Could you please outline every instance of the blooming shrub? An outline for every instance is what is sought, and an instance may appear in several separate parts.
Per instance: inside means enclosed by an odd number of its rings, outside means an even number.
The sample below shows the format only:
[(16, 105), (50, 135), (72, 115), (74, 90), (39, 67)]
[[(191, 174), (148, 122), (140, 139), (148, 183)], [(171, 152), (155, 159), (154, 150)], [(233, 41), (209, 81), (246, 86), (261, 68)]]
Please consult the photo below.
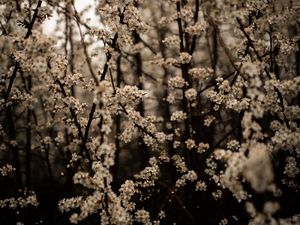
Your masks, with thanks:
[[(213, 224), (285, 225), (300, 224), (299, 190), (300, 132), (300, 66), (299, 1), (224, 0), (220, 1), (174, 0), (139, 1), (135, 0), (97, 0), (81, 12), (73, 0), (17, 0), (13, 1), (0, 1), (0, 43), (1, 53), (0, 96), (0, 224), (146, 224)], [(56, 31), (46, 36), (44, 24), (49, 18), (55, 22)], [(91, 23), (86, 17), (93, 10), (99, 23)]]

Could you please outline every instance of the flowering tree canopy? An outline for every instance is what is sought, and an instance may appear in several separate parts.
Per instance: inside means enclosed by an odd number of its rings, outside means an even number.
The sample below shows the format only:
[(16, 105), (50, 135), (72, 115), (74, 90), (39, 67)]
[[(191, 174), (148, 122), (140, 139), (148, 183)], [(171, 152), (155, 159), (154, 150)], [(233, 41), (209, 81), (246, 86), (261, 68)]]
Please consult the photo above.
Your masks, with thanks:
[[(113, 225), (150, 224), (261, 225), (300, 225), (300, 54), (300, 3), (295, 0), (95, 0), (83, 10), (78, 10), (75, 0), (22, 0), (6, 1), (0, 0), (0, 70), (0, 224), (90, 224)], [(50, 19), (56, 30), (46, 34), (45, 25)], [(93, 12), (93, 22), (87, 17)]]

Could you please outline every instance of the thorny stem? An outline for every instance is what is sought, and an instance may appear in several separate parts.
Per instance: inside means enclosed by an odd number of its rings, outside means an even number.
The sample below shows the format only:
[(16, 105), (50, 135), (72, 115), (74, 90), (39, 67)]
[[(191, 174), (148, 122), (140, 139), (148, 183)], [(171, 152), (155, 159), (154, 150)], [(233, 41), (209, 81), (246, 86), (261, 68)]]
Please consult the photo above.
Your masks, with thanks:
[[(107, 59), (102, 72), (100, 76), (100, 81), (106, 80), (105, 79), (105, 77), (107, 73), (109, 66), (109, 62), (112, 57), (111, 53), (107, 53)], [(117, 42), (118, 37), (118, 33), (117, 32), (114, 36), (113, 40), (112, 41), (112, 47), (115, 47)]]
[(33, 26), (38, 16), (38, 13), (40, 6), (41, 8), (42, 0), (39, 0), (37, 5), (35, 9), (34, 8), (34, 13), (31, 21), (28, 26), (27, 32), (25, 36), (25, 39), (29, 38), (32, 33)]
[[(195, 0), (195, 7), (194, 22), (196, 24), (198, 22), (200, 2), (200, 0)], [(191, 44), (189, 53), (192, 55), (195, 50), (196, 47), (197, 37), (195, 34), (192, 38), (192, 42)]]
[(4, 99), (6, 103), (7, 102), (9, 97), (9, 95), (11, 91), (14, 81), (15, 78), (19, 69), (20, 69), (20, 65), (19, 62), (15, 62), (17, 63), (15, 64), (13, 72), (10, 78), (7, 90), (4, 95)]
[[(190, 124), (191, 126), (191, 112), (187, 99), (185, 95), (185, 91), (192, 86), (191, 80), (188, 73), (190, 63), (181, 63), (181, 70), (182, 76), (187, 83), (188, 83), (188, 87), (184, 86), (182, 89), (182, 95), (183, 99), (182, 103), (183, 111), (187, 113), (187, 117), (189, 117), (183, 122), (185, 122), (184, 127), (185, 125), (184, 132), (184, 139), (187, 140), (191, 137)], [(188, 36), (184, 36), (184, 33), (182, 25), (182, 21), (180, 16), (181, 10), (181, 5), (180, 1), (176, 2), (177, 18), (177, 23), (180, 41), (180, 53), (182, 53), (186, 51), (184, 44), (185, 43), (186, 43), (186, 47), (188, 50), (188, 41), (183, 38)], [(186, 152), (186, 157), (188, 158), (189, 164), (190, 164), (192, 156)]]
[[(74, 123), (77, 129), (80, 140), (81, 138), (82, 144), (82, 148), (80, 150), (80, 156), (83, 156), (83, 152), (85, 152), (87, 157), (89, 160), (90, 162), (90, 157), (86, 147), (86, 143), (87, 141), (84, 134), (83, 134), (80, 123), (79, 123), (76, 112), (75, 111), (72, 107), (69, 107), (70, 112), (72, 117), (74, 121)], [(65, 90), (63, 84), (59, 81), (61, 80), (56, 80), (56, 81), (61, 89), (61, 91), (64, 97), (66, 97), (68, 96)], [(90, 116), (92, 116), (95, 110), (95, 106), (93, 106), (91, 112)], [(87, 130), (86, 133), (88, 132)], [(87, 128), (89, 128), (88, 126)]]
[[(38, 13), (40, 6), (41, 8), (42, 0), (39, 0), (39, 1), (35, 9), (34, 8), (34, 13), (32, 19), (27, 28), (27, 32), (24, 38), (24, 39), (28, 39), (32, 33), (33, 26), (38, 16)], [(5, 101), (7, 101), (12, 87), (14, 82), (15, 76), (16, 78), (17, 73), (20, 68), (20, 66), (19, 62), (16, 62), (14, 69), (9, 82), (8, 88), (4, 96)]]

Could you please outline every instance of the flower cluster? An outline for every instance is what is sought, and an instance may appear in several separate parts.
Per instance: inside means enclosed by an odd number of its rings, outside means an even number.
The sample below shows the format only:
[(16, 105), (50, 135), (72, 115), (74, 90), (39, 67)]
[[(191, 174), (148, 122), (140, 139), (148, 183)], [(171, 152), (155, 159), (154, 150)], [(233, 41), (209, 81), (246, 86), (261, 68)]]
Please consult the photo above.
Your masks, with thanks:
[(217, 1), (179, 0), (158, 1), (117, 0), (97, 1), (82, 8), (77, 1), (69, 0), (0, 1), (0, 192), (0, 224), (58, 224), (69, 222), (75, 224), (127, 225), (140, 224), (206, 224), (299, 225), (300, 157), (300, 102), (299, 8), (295, 0), (284, 1), (234, 0)]

